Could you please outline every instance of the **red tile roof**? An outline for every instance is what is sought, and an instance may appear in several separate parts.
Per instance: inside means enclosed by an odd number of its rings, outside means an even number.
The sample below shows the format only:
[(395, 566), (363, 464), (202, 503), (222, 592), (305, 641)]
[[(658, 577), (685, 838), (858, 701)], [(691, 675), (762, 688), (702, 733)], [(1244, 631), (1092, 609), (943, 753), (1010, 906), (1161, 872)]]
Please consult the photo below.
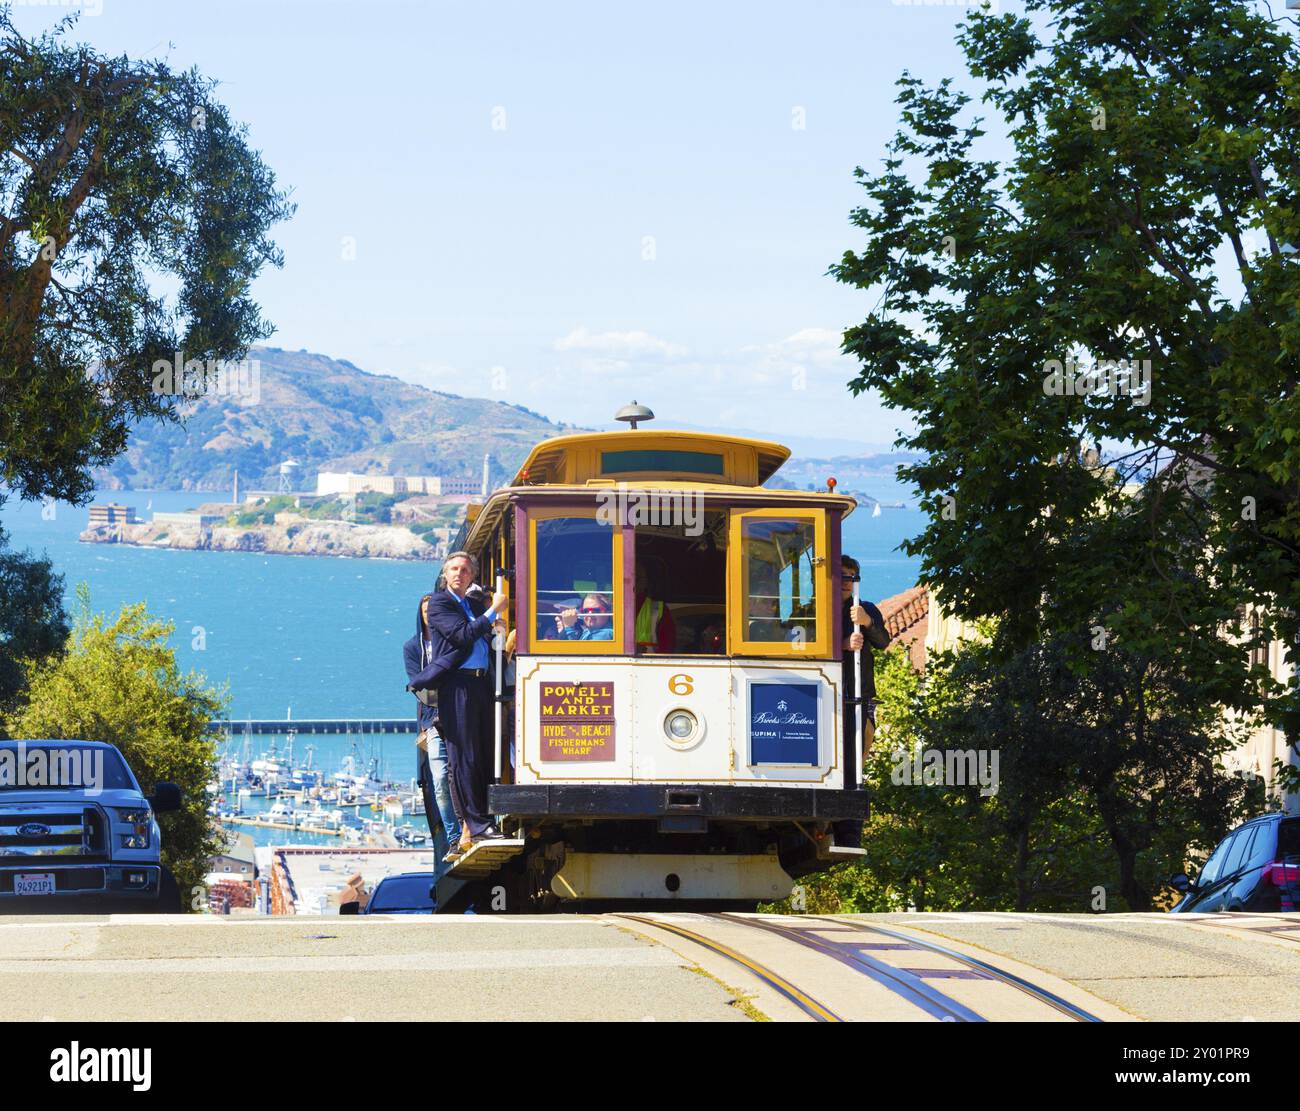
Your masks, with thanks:
[(901, 643), (907, 646), (913, 667), (922, 672), (925, 666), (925, 643), (928, 625), (929, 597), (927, 587), (918, 585), (878, 603), (892, 644)]

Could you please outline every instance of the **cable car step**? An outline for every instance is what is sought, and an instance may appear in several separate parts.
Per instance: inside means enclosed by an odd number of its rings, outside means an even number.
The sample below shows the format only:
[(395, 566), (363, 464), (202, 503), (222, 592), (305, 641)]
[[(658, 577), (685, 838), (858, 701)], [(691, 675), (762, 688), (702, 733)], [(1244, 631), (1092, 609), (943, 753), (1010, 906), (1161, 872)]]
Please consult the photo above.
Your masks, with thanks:
[(833, 859), (847, 859), (855, 857), (866, 856), (868, 851), (863, 848), (848, 846), (843, 846), (831, 845), (827, 850), (829, 857)]
[(495, 839), (478, 842), (452, 865), (447, 874), (458, 878), (488, 875), (510, 859), (522, 852), (525, 845), (525, 839)]

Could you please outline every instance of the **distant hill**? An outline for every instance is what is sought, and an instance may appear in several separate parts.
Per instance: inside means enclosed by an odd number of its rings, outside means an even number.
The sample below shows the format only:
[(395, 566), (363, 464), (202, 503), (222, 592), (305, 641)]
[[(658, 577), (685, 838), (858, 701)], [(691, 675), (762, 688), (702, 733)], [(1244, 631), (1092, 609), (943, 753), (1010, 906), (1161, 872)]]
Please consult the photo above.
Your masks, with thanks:
[(869, 495), (874, 500), (909, 500), (915, 496), (910, 485), (898, 480), (897, 467), (919, 461), (923, 456), (919, 453), (908, 451), (892, 451), (887, 453), (864, 455), (837, 455), (827, 458), (792, 457), (778, 472), (768, 485), (824, 488), (827, 477), (835, 477), (841, 492)]
[(142, 423), (133, 430), (128, 451), (96, 475), (101, 488), (228, 490), (237, 468), (242, 489), (275, 487), (280, 463), (290, 457), (300, 464), (296, 487), (313, 490), (318, 470), (480, 477), (485, 453), (491, 453), (499, 471), (511, 475), (537, 441), (573, 429), (516, 405), (437, 392), (389, 376), (368, 373), (345, 361), (307, 352), (257, 346), (247, 356), (258, 363), (257, 396), (204, 396), (187, 405), (190, 411), (184, 424)]

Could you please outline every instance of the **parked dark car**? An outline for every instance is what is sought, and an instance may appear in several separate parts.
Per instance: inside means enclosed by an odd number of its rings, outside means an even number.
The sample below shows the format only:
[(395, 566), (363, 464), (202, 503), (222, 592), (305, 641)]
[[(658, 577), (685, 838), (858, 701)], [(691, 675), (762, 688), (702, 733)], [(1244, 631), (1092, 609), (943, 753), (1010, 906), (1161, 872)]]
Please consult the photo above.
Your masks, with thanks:
[(1184, 896), (1171, 912), (1207, 913), (1221, 911), (1269, 912), (1294, 911), (1300, 907), (1300, 818), (1277, 814), (1268, 814), (1245, 823), (1222, 840), (1209, 857), (1194, 885), (1185, 874), (1176, 876), (1170, 881)]
[(363, 914), (431, 914), (435, 911), (432, 890), (434, 879), (432, 872), (415, 872), (384, 877), (375, 887), (364, 910)]

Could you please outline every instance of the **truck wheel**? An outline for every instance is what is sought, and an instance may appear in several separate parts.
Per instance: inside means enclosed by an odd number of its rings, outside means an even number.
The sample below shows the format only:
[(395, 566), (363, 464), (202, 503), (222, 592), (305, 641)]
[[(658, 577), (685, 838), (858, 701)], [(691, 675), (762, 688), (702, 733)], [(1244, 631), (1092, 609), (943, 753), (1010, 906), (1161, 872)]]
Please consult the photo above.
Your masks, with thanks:
[(180, 890), (174, 876), (168, 868), (162, 867), (161, 872), (158, 898), (152, 912), (163, 914), (179, 914), (183, 912)]

